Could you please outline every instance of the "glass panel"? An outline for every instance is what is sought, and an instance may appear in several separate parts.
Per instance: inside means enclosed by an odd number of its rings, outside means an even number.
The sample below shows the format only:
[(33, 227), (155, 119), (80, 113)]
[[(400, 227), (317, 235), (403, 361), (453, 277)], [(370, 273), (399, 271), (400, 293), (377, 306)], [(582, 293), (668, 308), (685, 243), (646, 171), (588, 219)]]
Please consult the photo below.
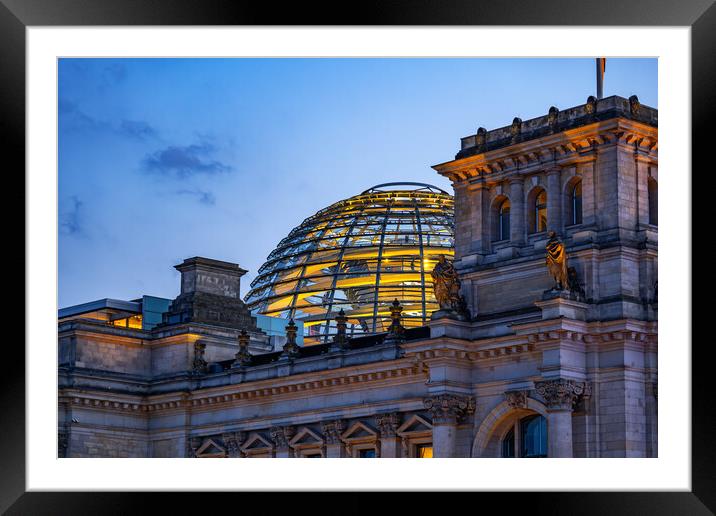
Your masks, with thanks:
[(522, 443), (521, 442), (522, 457), (547, 457), (547, 436), (546, 419), (542, 416), (531, 416), (521, 421), (521, 425)]
[(421, 458), (433, 458), (433, 451), (432, 444), (420, 444), (416, 446), (416, 457)]
[(511, 458), (515, 457), (515, 443), (514, 428), (511, 428), (507, 435), (503, 438), (501, 446), (502, 452), (502, 457), (507, 458)]
[(376, 454), (375, 449), (362, 449), (364, 450), (359, 450), (359, 457), (362, 458), (375, 458)]

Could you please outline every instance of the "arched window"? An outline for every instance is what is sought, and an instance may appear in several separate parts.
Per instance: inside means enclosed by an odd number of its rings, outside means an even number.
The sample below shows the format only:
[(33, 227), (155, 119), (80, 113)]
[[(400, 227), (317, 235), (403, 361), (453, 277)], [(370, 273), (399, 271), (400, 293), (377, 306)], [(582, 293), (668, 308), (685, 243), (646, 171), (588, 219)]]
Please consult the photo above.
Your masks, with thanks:
[(521, 419), (517, 420), (504, 437), (501, 444), (502, 457), (547, 457), (547, 430), (546, 419), (540, 415), (530, 415)]
[(493, 239), (497, 241), (510, 239), (510, 203), (508, 199), (504, 199), (498, 206), (495, 215), (495, 225)]
[(532, 208), (530, 216), (530, 232), (534, 233), (546, 231), (547, 227), (547, 195), (545, 190), (540, 188), (532, 197)]
[(654, 225), (658, 225), (658, 195), (657, 182), (654, 178), (650, 177), (648, 180), (648, 189), (649, 211), (649, 224)]
[(575, 225), (582, 224), (582, 181), (577, 181), (573, 186), (570, 191), (571, 211), (571, 217), (570, 224)]

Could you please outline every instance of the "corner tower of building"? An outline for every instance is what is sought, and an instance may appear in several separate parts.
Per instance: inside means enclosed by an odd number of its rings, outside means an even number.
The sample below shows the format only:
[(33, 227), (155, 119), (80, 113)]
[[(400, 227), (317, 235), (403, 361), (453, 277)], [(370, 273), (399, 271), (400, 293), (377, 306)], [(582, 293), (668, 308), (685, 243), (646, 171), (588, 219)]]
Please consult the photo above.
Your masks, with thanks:
[(546, 241), (551, 230), (564, 241), (580, 285), (589, 304), (588, 319), (606, 320), (622, 318), (655, 319), (657, 283), (657, 213), (658, 143), (657, 110), (640, 104), (636, 95), (628, 99), (613, 96), (600, 100), (590, 97), (585, 104), (561, 111), (553, 106), (546, 115), (525, 121), (515, 118), (511, 125), (488, 131), (483, 128), (461, 139), (461, 147), (454, 160), (432, 167), (451, 180), (455, 189), (456, 265), (463, 280), (463, 292), (474, 315), (481, 319), (493, 317), (505, 312), (529, 312), (536, 309), (534, 302), (552, 283), (544, 267), (534, 265), (544, 261)]

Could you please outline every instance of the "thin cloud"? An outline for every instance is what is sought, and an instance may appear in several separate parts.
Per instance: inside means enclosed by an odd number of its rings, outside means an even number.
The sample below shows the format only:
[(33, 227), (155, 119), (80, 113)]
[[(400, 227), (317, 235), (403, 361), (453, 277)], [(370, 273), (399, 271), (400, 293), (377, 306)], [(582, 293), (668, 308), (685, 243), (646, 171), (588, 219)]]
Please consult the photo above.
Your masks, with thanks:
[(77, 104), (69, 100), (60, 98), (58, 102), (58, 111), (60, 123), (65, 130), (75, 131), (96, 130), (101, 130), (107, 128), (107, 124), (92, 117), (80, 110)]
[(142, 168), (146, 173), (169, 177), (185, 178), (200, 175), (212, 175), (231, 172), (232, 167), (212, 158), (216, 150), (211, 144), (204, 142), (187, 146), (170, 146), (146, 156), (142, 162)]
[(144, 121), (122, 120), (119, 129), (119, 133), (132, 139), (143, 141), (159, 136), (157, 132), (151, 125)]
[(81, 222), (81, 210), (84, 203), (76, 196), (71, 196), (68, 201), (69, 203), (68, 209), (59, 214), (59, 228), (61, 233), (72, 235), (84, 234), (84, 228)]
[(191, 190), (186, 189), (182, 190), (178, 190), (176, 193), (179, 195), (186, 195), (191, 196), (196, 198), (199, 203), (209, 206), (215, 205), (216, 199), (213, 193), (209, 191), (204, 191), (197, 189)]

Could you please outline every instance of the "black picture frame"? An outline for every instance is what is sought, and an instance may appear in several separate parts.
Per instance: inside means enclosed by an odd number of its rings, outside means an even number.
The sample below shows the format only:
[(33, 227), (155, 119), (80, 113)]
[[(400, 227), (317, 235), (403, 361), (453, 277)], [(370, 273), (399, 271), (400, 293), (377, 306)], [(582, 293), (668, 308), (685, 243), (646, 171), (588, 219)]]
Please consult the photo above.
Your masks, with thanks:
[[(25, 29), (32, 26), (203, 25), (516, 25), (690, 26), (692, 41), (692, 136), (693, 170), (710, 171), (708, 164), (710, 130), (716, 117), (713, 89), (716, 82), (716, 45), (716, 7), (711, 0), (652, 1), (648, 0), (581, 2), (559, 0), (461, 1), (361, 1), (341, 10), (337, 3), (326, 6), (301, 2), (281, 5), (265, 2), (239, 2), (228, 0), (0, 0), (0, 126), (5, 130), (0, 145), (13, 164), (12, 175), (18, 183), (14, 191), (24, 192), (24, 175), (14, 171), (25, 170)], [(489, 499), (512, 509), (561, 514), (712, 514), (716, 509), (716, 450), (714, 435), (716, 425), (707, 341), (692, 347), (692, 492), (478, 493), (470, 495), (474, 510)], [(128, 514), (148, 509), (145, 493), (93, 493), (25, 492), (25, 358), (18, 345), (5, 342), (1, 397), (2, 414), (0, 511), (15, 514)], [(194, 505), (219, 510), (218, 502), (226, 497), (217, 493), (206, 496), (162, 496), (162, 504), (177, 504), (187, 511)], [(363, 513), (376, 508), (357, 492), (342, 495), (342, 512)], [(415, 494), (410, 496), (425, 511), (435, 502), (437, 509), (445, 510), (444, 500)], [(16, 245), (8, 266), (20, 271), (25, 262), (24, 246)], [(258, 495), (238, 494), (249, 507), (258, 501)], [(10, 320), (10, 327), (21, 327), (17, 320)], [(665, 344), (687, 346), (688, 338), (682, 342)], [(692, 333), (690, 320), (684, 334)], [(691, 257), (693, 250), (686, 250), (683, 255)], [(693, 216), (693, 224), (701, 223)]]

